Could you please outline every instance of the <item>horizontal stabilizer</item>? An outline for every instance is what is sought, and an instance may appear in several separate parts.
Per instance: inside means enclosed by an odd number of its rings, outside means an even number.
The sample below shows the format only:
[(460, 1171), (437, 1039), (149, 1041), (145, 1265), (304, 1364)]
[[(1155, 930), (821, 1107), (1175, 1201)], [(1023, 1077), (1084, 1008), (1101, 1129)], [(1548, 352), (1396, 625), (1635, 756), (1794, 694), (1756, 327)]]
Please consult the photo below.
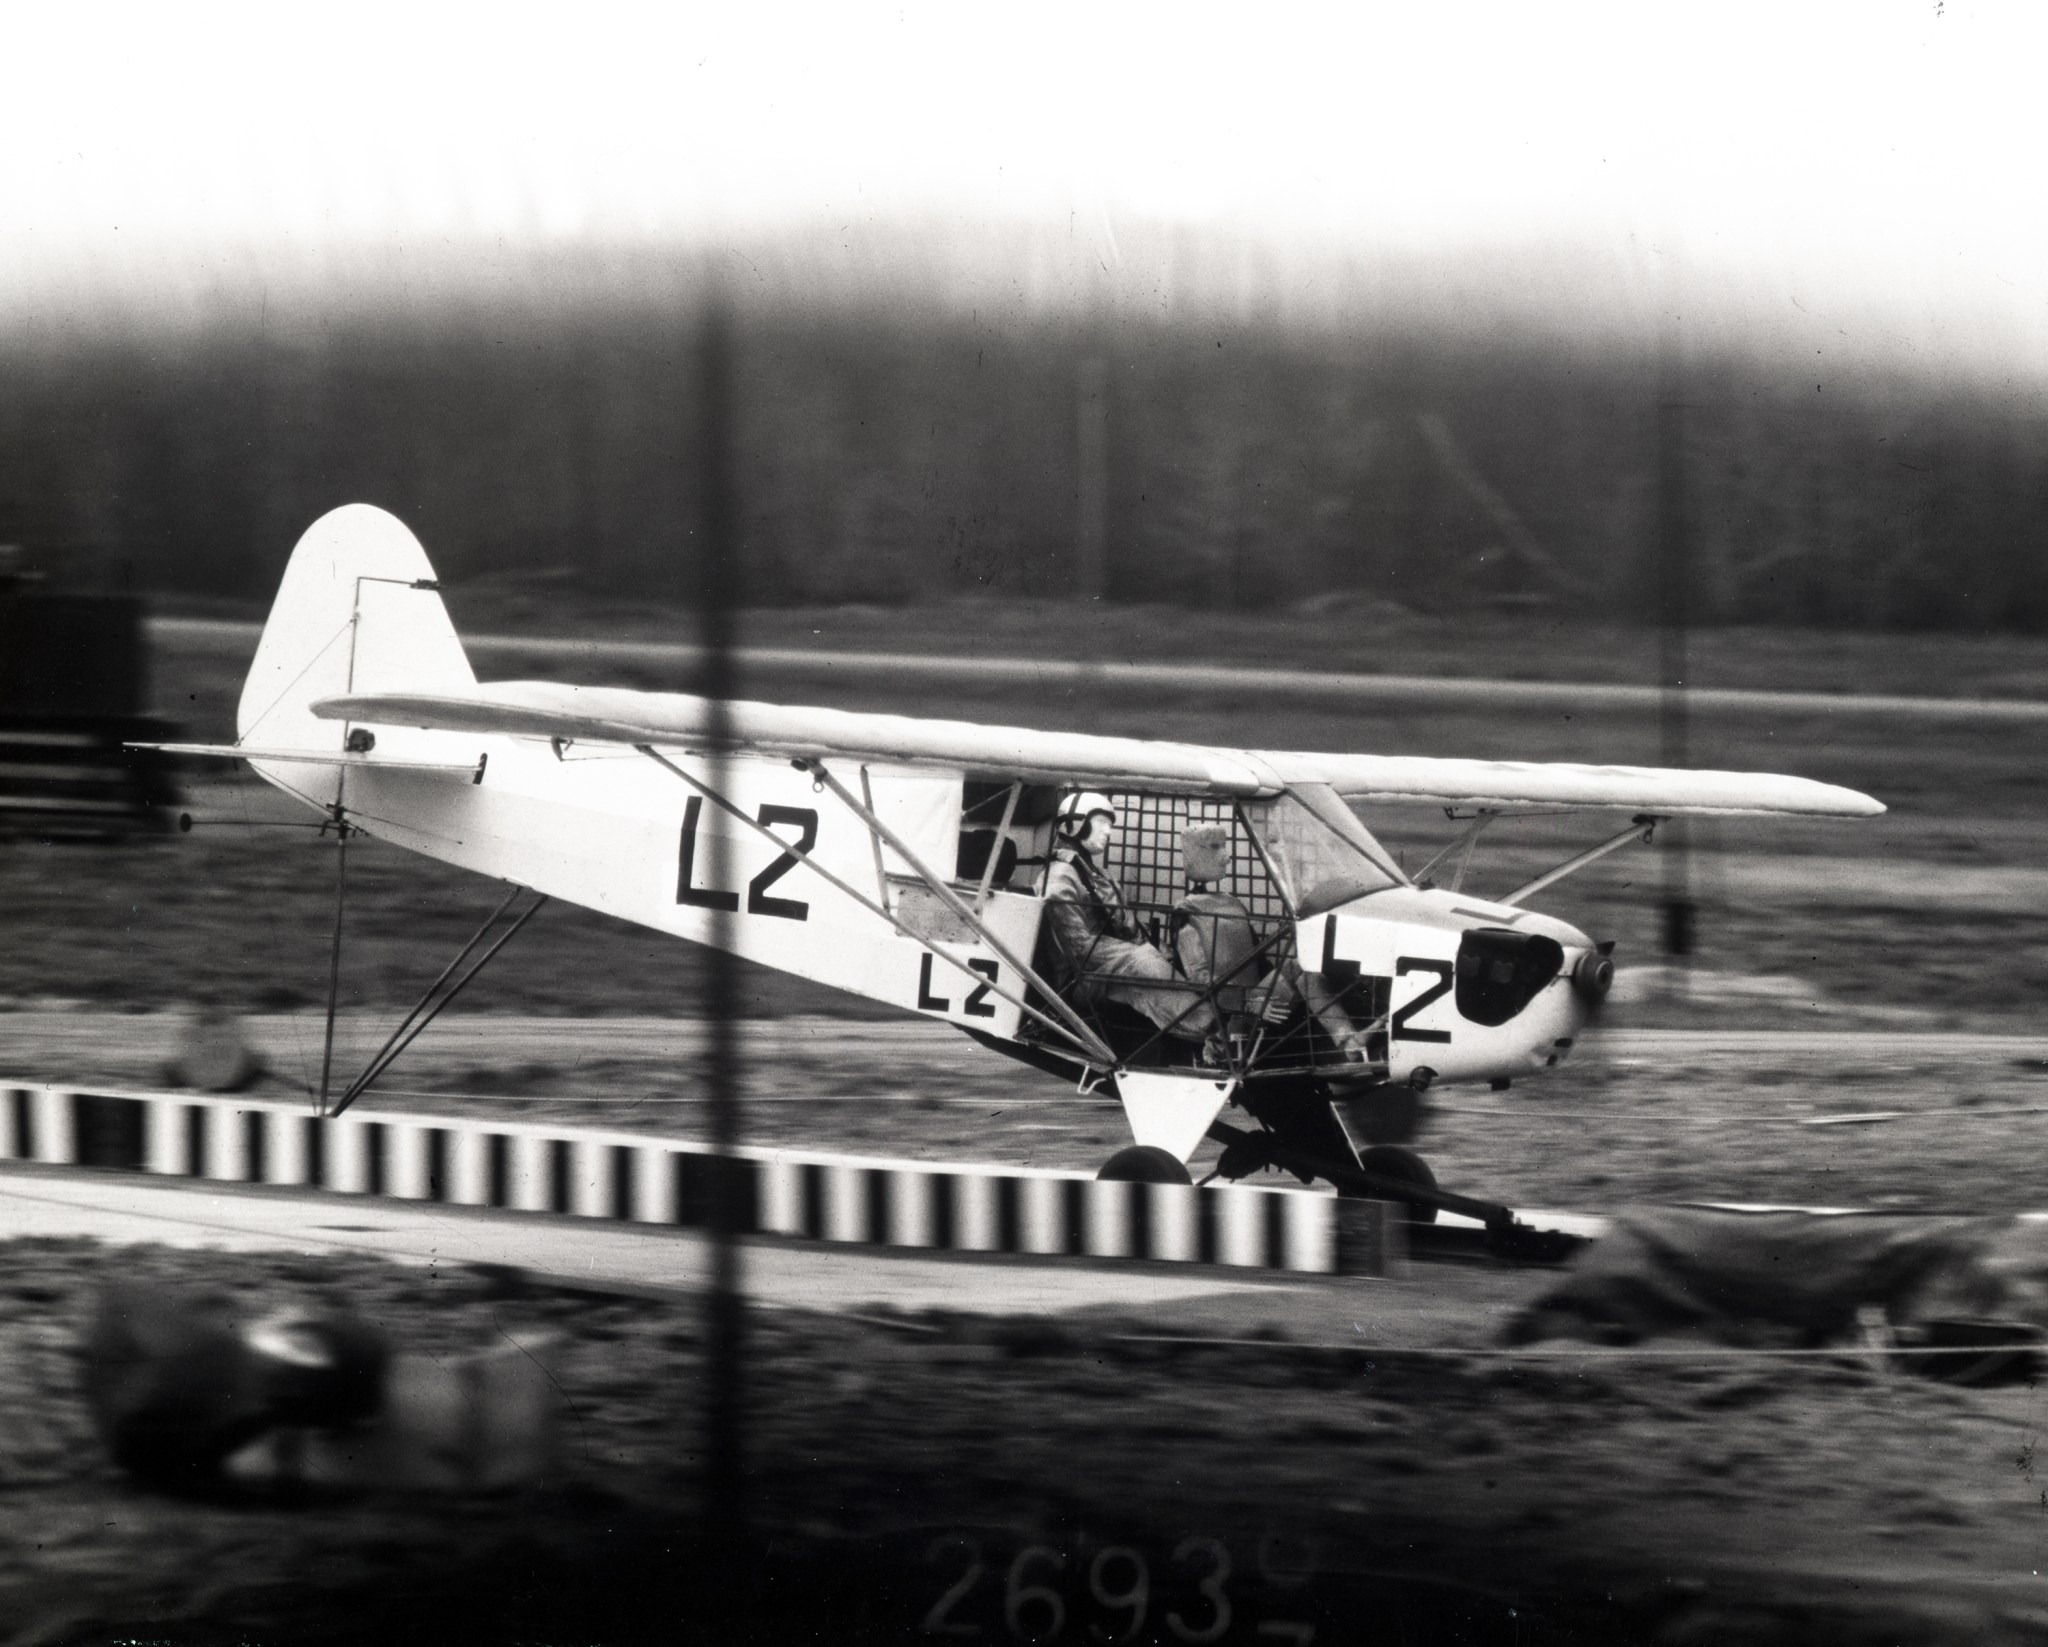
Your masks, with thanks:
[(468, 777), (478, 771), (478, 763), (436, 763), (388, 759), (369, 753), (186, 743), (126, 743), (125, 748), (199, 757), (387, 770), (458, 773)]

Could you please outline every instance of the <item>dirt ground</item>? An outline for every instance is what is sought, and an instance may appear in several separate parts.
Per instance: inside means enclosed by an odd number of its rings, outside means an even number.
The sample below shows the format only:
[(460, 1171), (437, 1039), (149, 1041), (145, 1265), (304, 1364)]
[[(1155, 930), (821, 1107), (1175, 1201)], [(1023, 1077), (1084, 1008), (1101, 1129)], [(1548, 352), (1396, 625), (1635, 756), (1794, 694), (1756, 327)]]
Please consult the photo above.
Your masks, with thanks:
[(2038, 1567), (2048, 1509), (2034, 1460), (2045, 1413), (2036, 1389), (1963, 1391), (1874, 1371), (1851, 1356), (1812, 1359), (1418, 1356), (1264, 1343), (1206, 1348), (1137, 1340), (1113, 1314), (1051, 1326), (937, 1314), (854, 1321), (789, 1311), (753, 1315), (746, 1346), (747, 1553), (704, 1561), (701, 1315), (692, 1304), (511, 1290), (492, 1278), (343, 1259), (238, 1259), (144, 1249), (122, 1255), (123, 1273), (221, 1285), (244, 1297), (347, 1297), (372, 1322), (419, 1351), (448, 1354), (536, 1324), (564, 1331), (565, 1457), (543, 1487), (512, 1498), (186, 1503), (137, 1490), (107, 1464), (75, 1390), (72, 1343), (109, 1259), (86, 1243), (14, 1243), (0, 1285), (0, 1471), (9, 1536), (0, 1542), (0, 1641), (26, 1643), (420, 1641), (1177, 1640), (1478, 1643), (2036, 1641), (2048, 1618)]

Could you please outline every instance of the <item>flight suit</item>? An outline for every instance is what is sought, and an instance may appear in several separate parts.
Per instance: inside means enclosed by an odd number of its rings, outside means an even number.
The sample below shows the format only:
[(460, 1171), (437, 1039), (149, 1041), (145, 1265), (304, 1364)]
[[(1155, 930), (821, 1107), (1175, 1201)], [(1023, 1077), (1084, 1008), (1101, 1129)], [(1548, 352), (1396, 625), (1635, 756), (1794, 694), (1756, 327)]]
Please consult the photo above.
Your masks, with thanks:
[(1046, 886), (1047, 917), (1074, 979), (1074, 996), (1079, 1000), (1113, 1000), (1132, 1007), (1158, 1027), (1192, 1040), (1204, 1040), (1215, 1026), (1215, 1015), (1200, 993), (1179, 979), (1166, 955), (1148, 941), (1114, 881), (1082, 846), (1067, 844), (1056, 849)]
[(1218, 1005), (1230, 1013), (1260, 1016), (1269, 1027), (1283, 1025), (1298, 1002), (1304, 1001), (1338, 1049), (1347, 1056), (1363, 1059), (1367, 1040), (1350, 1019), (1321, 973), (1302, 969), (1289, 951), (1280, 952), (1278, 963), (1255, 959), (1259, 945), (1256, 928), (1243, 901), (1228, 893), (1199, 886), (1181, 899), (1175, 908), (1175, 947), (1184, 976), (1195, 984), (1212, 986)]

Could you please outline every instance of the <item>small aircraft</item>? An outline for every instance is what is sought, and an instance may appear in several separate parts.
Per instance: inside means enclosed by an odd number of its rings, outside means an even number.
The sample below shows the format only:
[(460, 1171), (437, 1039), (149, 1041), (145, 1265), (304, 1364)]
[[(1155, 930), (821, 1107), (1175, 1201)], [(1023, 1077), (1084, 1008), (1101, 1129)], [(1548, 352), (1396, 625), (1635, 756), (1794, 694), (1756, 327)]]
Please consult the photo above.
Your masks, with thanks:
[[(1612, 947), (1524, 904), (1564, 877), (1684, 814), (1867, 817), (1885, 809), (1864, 794), (1796, 777), (1711, 771), (1243, 750), (546, 682), (478, 683), (450, 621), (425, 551), (397, 518), (358, 503), (317, 520), (294, 548), (240, 699), (235, 744), (154, 746), (240, 760), (331, 823), (512, 884), (512, 894), (333, 1109), (345, 1108), (539, 906), (514, 900), (560, 898), (955, 1026), (986, 1047), (1120, 1100), (1134, 1141), (1101, 1166), (1102, 1178), (1183, 1183), (1205, 1137), (1223, 1144), (1218, 1173), (1232, 1180), (1269, 1166), (1358, 1195), (1401, 1201), (1420, 1222), (1449, 1207), (1501, 1227), (1506, 1209), (1441, 1190), (1409, 1149), (1423, 1091), (1438, 1082), (1505, 1082), (1563, 1060), (1612, 984)], [(1475, 839), (1498, 817), (1578, 810), (1627, 814), (1627, 826), (1499, 899), (1461, 889)], [(1355, 806), (1430, 802), (1466, 827), (1412, 877), (1370, 834)]]

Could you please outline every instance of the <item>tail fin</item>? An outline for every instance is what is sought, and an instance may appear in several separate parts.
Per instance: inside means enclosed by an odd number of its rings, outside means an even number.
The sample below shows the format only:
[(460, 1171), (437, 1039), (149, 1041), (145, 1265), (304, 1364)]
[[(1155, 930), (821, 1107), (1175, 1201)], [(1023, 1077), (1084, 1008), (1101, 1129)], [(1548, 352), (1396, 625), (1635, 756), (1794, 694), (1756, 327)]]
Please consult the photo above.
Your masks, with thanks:
[(476, 681), (434, 581), (434, 572), (421, 545), (397, 518), (368, 504), (351, 504), (326, 513), (307, 530), (293, 550), (241, 695), (237, 717), (238, 740), (252, 745), (337, 750), (345, 733), (341, 723), (316, 719), (308, 706), (320, 699), (349, 692), (466, 688)]

